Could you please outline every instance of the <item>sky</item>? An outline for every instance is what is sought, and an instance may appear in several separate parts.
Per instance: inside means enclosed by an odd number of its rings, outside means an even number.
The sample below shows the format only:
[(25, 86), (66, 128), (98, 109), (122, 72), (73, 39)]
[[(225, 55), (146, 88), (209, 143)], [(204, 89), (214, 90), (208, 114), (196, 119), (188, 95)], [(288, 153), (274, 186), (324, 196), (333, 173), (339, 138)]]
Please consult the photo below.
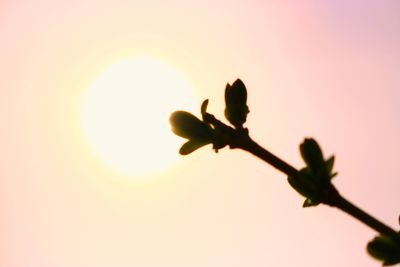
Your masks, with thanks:
[[(376, 232), (338, 210), (323, 206), (301, 209), (303, 199), (288, 186), (285, 176), (246, 152), (224, 148), (217, 155), (208, 146), (186, 157), (180, 157), (172, 166), (145, 178), (121, 174), (108, 167), (95, 156), (83, 134), (80, 124), (81, 97), (102, 70), (114, 62), (133, 56), (149, 56), (169, 64), (179, 71), (192, 86), (199, 108), (203, 99), (210, 99), (209, 112), (223, 119), (223, 93), (226, 83), (241, 78), (247, 86), (250, 111), (246, 125), (256, 141), (297, 168), (303, 167), (297, 147), (305, 137), (316, 137), (327, 156), (336, 155), (335, 170), (340, 173), (333, 181), (343, 195), (390, 226), (398, 229), (400, 177), (397, 173), (400, 129), (400, 49), (400, 3), (396, 1), (351, 0), (327, 1), (107, 1), (90, 0), (52, 1), (1, 0), (0, 5), (0, 203), (0, 266), (9, 267), (117, 267), (292, 266), (380, 266), (364, 250)], [(163, 152), (168, 157), (176, 157), (180, 145)]]

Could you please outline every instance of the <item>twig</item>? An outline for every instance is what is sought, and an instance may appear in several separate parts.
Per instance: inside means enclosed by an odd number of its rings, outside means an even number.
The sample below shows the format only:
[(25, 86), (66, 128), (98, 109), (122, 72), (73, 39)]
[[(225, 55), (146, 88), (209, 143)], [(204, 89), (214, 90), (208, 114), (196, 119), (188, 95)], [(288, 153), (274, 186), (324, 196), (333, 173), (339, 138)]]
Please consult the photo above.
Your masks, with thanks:
[[(238, 148), (246, 151), (266, 162), (287, 175), (296, 178), (300, 177), (299, 171), (295, 168), (262, 147), (250, 138), (247, 129), (235, 129), (225, 124), (217, 119), (211, 114), (205, 112), (204, 116), (204, 120), (220, 130), (223, 134), (225, 144), (232, 148)], [(333, 185), (326, 194), (322, 202), (322, 203), (339, 209), (357, 219), (376, 231), (382, 234), (390, 237), (400, 243), (400, 234), (393, 229), (376, 219), (341, 196)]]

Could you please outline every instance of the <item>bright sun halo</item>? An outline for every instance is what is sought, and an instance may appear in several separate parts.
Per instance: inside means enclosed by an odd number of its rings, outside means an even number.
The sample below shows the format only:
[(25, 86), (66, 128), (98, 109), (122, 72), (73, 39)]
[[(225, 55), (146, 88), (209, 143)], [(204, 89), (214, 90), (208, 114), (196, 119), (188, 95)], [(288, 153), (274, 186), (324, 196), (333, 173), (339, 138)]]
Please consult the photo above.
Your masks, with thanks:
[(116, 62), (98, 76), (85, 93), (83, 100), (81, 114), (81, 124), (85, 135), (90, 145), (100, 159), (110, 167), (127, 175), (143, 176), (152, 174), (171, 166), (177, 158), (179, 144), (183, 142), (171, 133), (168, 120), (171, 113), (178, 109), (187, 109), (191, 110), (194, 106), (194, 92), (190, 85), (174, 68), (167, 64), (151, 58), (135, 58)]

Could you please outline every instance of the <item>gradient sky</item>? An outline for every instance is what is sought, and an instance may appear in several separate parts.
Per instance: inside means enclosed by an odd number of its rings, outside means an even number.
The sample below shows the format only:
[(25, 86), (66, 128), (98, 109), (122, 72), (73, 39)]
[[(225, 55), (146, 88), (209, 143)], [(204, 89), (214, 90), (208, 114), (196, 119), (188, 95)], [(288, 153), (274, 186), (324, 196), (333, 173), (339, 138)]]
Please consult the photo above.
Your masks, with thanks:
[[(146, 267), (333, 266), (380, 266), (365, 253), (365, 245), (376, 233), (338, 210), (326, 207), (301, 209), (303, 199), (287, 185), (285, 176), (245, 152), (225, 149), (216, 154), (208, 147), (180, 160), (178, 164), (145, 182), (135, 177), (122, 177), (103, 166), (89, 151), (79, 127), (79, 98), (94, 79), (99, 70), (117, 60), (136, 55), (147, 55), (158, 58), (177, 68), (195, 88), (199, 105), (202, 99), (210, 98), (209, 111), (219, 116), (223, 115), (223, 91), (226, 83), (241, 77), (248, 87), (250, 112), (247, 125), (254, 139), (295, 166), (302, 167), (297, 147), (304, 137), (313, 136), (319, 141), (327, 155), (336, 154), (338, 176), (335, 183), (343, 195), (398, 230), (400, 176), (397, 172), (400, 147), (400, 3), (396, 1), (332, 1), (117, 1), (81, 0), (61, 1), (39, 0), (35, 1), (1, 0), (0, 5), (0, 236), (0, 266), (9, 267)], [(177, 146), (170, 156), (179, 152)]]

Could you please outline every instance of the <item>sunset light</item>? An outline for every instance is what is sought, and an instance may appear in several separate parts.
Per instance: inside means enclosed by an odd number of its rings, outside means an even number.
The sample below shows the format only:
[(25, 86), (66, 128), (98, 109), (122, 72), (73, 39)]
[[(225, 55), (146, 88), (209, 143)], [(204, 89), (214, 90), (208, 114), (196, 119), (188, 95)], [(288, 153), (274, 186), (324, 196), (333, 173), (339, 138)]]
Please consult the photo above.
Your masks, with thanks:
[[(259, 0), (234, 1), (146, 0), (123, 1), (107, 0), (0, 0), (0, 267), (336, 267), (349, 266), (376, 267), (382, 264), (367, 253), (367, 244), (381, 233), (399, 231), (400, 196), (400, 177), (398, 173), (400, 140), (400, 0), (263, 1)], [(357, 213), (352, 205), (338, 198), (333, 187), (347, 200), (364, 211)], [(372, 221), (366, 214), (376, 217), (380, 221)]]
[(117, 170), (126, 174), (135, 176), (146, 175), (162, 170), (174, 163), (178, 156), (174, 153), (180, 141), (170, 134), (168, 120), (170, 113), (180, 106), (194, 106), (194, 90), (186, 79), (171, 66), (163, 62), (149, 58), (143, 57), (118, 61), (107, 68), (92, 84), (85, 94), (82, 105), (82, 128), (93, 150), (104, 163)]

